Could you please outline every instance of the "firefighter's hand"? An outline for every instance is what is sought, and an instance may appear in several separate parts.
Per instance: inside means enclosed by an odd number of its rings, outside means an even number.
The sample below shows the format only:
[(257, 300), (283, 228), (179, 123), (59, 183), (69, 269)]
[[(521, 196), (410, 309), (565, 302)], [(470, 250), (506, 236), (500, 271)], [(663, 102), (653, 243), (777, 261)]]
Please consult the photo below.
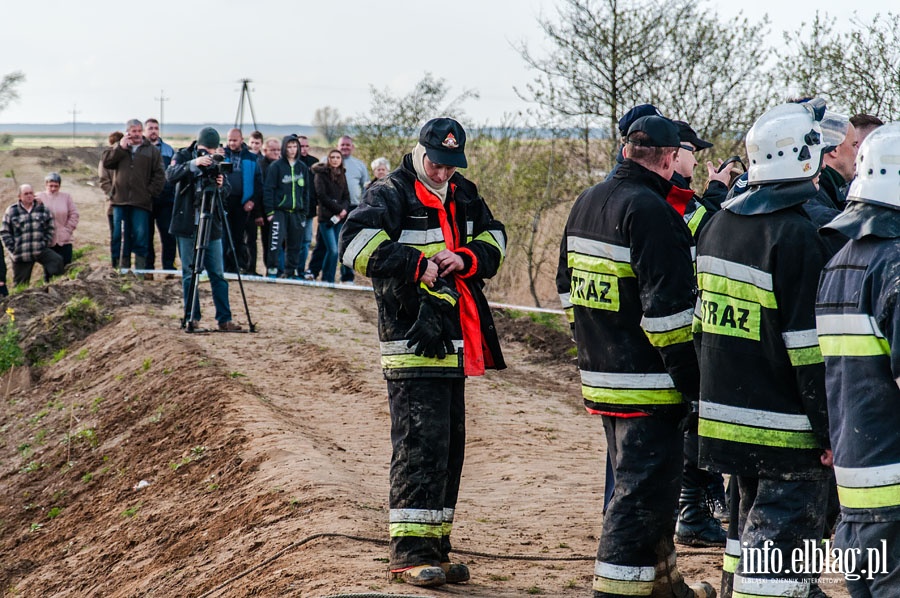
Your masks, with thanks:
[(830, 449), (824, 449), (823, 453), (820, 456), (820, 460), (823, 465), (827, 467), (833, 467), (833, 451)]
[(220, 174), (216, 176), (216, 185), (221, 188), (223, 186), (224, 182), (224, 175)]
[(437, 265), (439, 269), (439, 275), (444, 276), (456, 271), (461, 271), (464, 267), (463, 259), (459, 255), (452, 251), (446, 249), (440, 251), (431, 258)]
[(447, 353), (446, 346), (443, 340), (444, 334), (443, 318), (440, 310), (429, 301), (421, 301), (418, 316), (414, 324), (407, 332), (408, 341), (406, 346), (410, 348), (415, 347), (415, 354), (432, 358), (436, 357), (440, 359), (445, 358)]
[(714, 165), (712, 161), (707, 161), (708, 175), (708, 181), (718, 181), (728, 186), (731, 181), (732, 172), (732, 168), (727, 168), (720, 172), (717, 170), (724, 163), (721, 159), (718, 165)]
[(254, 200), (248, 200), (243, 206), (244, 212), (248, 212), (252, 211), (255, 205), (253, 201)]
[(433, 286), (438, 276), (438, 268), (437, 264), (430, 259), (427, 259), (427, 266), (425, 271), (420, 277), (419, 281), (423, 283), (429, 287)]

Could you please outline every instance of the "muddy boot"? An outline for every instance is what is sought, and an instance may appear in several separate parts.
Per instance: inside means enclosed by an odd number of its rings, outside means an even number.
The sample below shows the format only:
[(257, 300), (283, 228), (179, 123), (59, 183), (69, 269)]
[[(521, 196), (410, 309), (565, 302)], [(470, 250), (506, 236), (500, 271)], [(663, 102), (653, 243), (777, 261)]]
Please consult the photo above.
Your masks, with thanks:
[(688, 585), (688, 587), (693, 591), (695, 598), (716, 598), (717, 594), (712, 585), (707, 582), (696, 582)]
[(445, 574), (446, 582), (452, 584), (460, 583), (468, 581), (470, 578), (470, 573), (467, 566), (461, 563), (441, 562), (441, 568)]
[(697, 488), (683, 487), (679, 500), (680, 510), (676, 524), (675, 541), (681, 544), (698, 547), (713, 547), (720, 546), (724, 547), (726, 539), (726, 534), (718, 520), (710, 514), (705, 493), (705, 488)]
[(721, 475), (716, 474), (716, 480), (707, 485), (706, 490), (706, 496), (709, 508), (713, 516), (722, 523), (729, 523), (729, 511), (726, 499), (724, 486)]
[(829, 598), (827, 594), (822, 590), (816, 582), (811, 582), (809, 589), (808, 598)]
[(420, 587), (433, 587), (443, 585), (447, 582), (443, 569), (439, 566), (426, 565), (422, 565), (400, 571), (392, 572), (393, 578), (401, 580), (408, 584)]

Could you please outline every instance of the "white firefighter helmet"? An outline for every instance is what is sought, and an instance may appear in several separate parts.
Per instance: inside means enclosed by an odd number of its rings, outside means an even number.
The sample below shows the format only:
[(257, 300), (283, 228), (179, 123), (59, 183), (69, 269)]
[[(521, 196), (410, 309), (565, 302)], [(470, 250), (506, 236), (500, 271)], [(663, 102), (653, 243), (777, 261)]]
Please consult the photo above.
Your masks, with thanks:
[(812, 180), (819, 171), (825, 147), (820, 123), (825, 113), (825, 101), (816, 98), (802, 104), (785, 104), (774, 107), (765, 113), (754, 123), (746, 137), (746, 147), (749, 160), (748, 178), (750, 185), (769, 183)]
[(893, 122), (879, 127), (866, 137), (857, 154), (857, 176), (849, 188), (847, 199), (851, 201), (882, 205), (900, 210), (900, 122)]

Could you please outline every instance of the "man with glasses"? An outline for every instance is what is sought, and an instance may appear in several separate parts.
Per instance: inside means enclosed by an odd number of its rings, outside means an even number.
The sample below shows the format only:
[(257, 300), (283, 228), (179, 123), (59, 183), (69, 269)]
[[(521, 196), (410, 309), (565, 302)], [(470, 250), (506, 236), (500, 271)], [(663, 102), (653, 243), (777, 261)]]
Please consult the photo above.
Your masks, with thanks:
[(33, 267), (36, 262), (41, 264), (48, 276), (56, 276), (63, 272), (63, 258), (50, 248), (54, 234), (54, 216), (42, 203), (35, 201), (35, 194), (31, 185), (24, 184), (19, 187), (18, 202), (9, 206), (5, 213), (0, 230), (0, 238), (10, 254), (13, 264), (13, 285), (29, 285)]

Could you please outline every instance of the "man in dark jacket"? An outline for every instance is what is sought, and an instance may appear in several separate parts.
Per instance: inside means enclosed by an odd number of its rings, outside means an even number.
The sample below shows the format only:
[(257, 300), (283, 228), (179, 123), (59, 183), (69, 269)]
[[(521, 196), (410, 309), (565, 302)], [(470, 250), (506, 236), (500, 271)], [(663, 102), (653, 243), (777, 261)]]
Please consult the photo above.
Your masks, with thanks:
[[(307, 166), (310, 171), (309, 201), (306, 216), (306, 226), (301, 243), (299, 263), (300, 269), (303, 270), (303, 278), (307, 280), (314, 280), (316, 276), (313, 276), (312, 271), (307, 268), (307, 264), (309, 255), (309, 248), (312, 240), (313, 226), (313, 222), (316, 216), (318, 204), (315, 186), (315, 174), (311, 168), (319, 162), (318, 158), (309, 153), (309, 141), (307, 137), (303, 135), (298, 135), (300, 151), (300, 160)], [(319, 248), (318, 241), (315, 249)]]
[[(161, 193), (153, 197), (153, 204), (147, 252), (146, 267), (152, 270), (155, 266), (154, 227), (159, 232), (161, 249), (161, 265), (164, 270), (174, 270), (174, 263), (177, 248), (175, 239), (169, 232), (172, 214), (174, 198), (174, 185), (167, 181)], [(144, 122), (147, 140), (159, 150), (163, 170), (167, 169), (174, 155), (174, 149), (160, 137), (160, 125), (158, 119), (150, 118)]]
[(556, 286), (571, 323), (577, 346), (585, 407), (591, 413), (601, 415), (615, 475), (615, 491), (607, 509), (595, 564), (593, 589), (595, 597), (646, 596), (708, 597), (716, 594), (707, 582), (688, 587), (676, 567), (673, 514), (680, 491), (683, 443), (681, 422), (698, 393), (699, 373), (691, 335), (692, 310), (695, 302), (690, 233), (681, 216), (665, 202), (680, 142), (677, 126), (659, 115), (641, 117), (630, 125), (623, 150), (624, 159), (613, 178), (588, 189), (575, 202), (563, 233)]
[(292, 134), (284, 137), (281, 152), (281, 158), (268, 167), (264, 189), (264, 206), (267, 219), (271, 225), (269, 248), (266, 265), (268, 277), (275, 278), (278, 274), (278, 251), (283, 245), (285, 254), (285, 267), (281, 277), (297, 279), (302, 278), (302, 270), (299, 260), (300, 249), (307, 218), (307, 207), (309, 200), (310, 175), (307, 167), (299, 158), (299, 138)]
[[(835, 544), (840, 553), (860, 555), (855, 567), (848, 565), (843, 569), (848, 589), (854, 598), (896, 595), (900, 584), (900, 553), (896, 544), (900, 534), (900, 439), (900, 391), (896, 380), (900, 379), (900, 264), (900, 172), (896, 161), (900, 153), (900, 124), (890, 123), (873, 131), (859, 149), (859, 173), (848, 193), (848, 206), (827, 227), (839, 230), (851, 240), (828, 263), (822, 275), (816, 306), (818, 339), (825, 362), (828, 410), (835, 471), (842, 516), (835, 535)], [(882, 557), (875, 563), (872, 554)]]
[(505, 367), (487, 301), (482, 291), (484, 280), (494, 276), (504, 259), (506, 242), (504, 225), (495, 220), (474, 184), (455, 171), (466, 166), (464, 129), (456, 120), (438, 118), (425, 123), (413, 152), (405, 156), (400, 167), (366, 191), (359, 206), (351, 212), (341, 234), (342, 264), (372, 279), (378, 308), (383, 371), (388, 384), (393, 450), (390, 474), (390, 567), (394, 575), (413, 585), (430, 586), (467, 581), (470, 573), (464, 565), (450, 562), (450, 538), (464, 457), (465, 433), (464, 378)]
[[(237, 331), (242, 328), (233, 322), (228, 295), (228, 283), (224, 276), (223, 249), (222, 245), (223, 215), (221, 210), (222, 196), (227, 196), (230, 189), (227, 178), (221, 174), (215, 175), (212, 154), (225, 152), (219, 146), (219, 134), (213, 127), (204, 127), (199, 133), (196, 141), (188, 147), (178, 151), (166, 172), (167, 179), (176, 184), (174, 209), (170, 232), (176, 237), (181, 260), (184, 308), (185, 314), (182, 325), (189, 333), (198, 329), (200, 317), (199, 301), (191, 302), (191, 281), (193, 270), (194, 253), (198, 243), (198, 225), (204, 218), (210, 231), (203, 264), (209, 276), (218, 330), (228, 332)], [(208, 205), (202, 206), (204, 194), (209, 198)], [(217, 193), (221, 199), (213, 198)]]
[(136, 269), (145, 269), (149, 242), (149, 229), (153, 203), (152, 198), (162, 192), (166, 181), (159, 150), (143, 136), (143, 125), (140, 120), (133, 119), (126, 122), (126, 133), (119, 143), (105, 150), (102, 155), (102, 164), (107, 171), (115, 171), (111, 200), (113, 210), (114, 228), (112, 238), (113, 268), (131, 264), (130, 255), (120, 257), (118, 249), (121, 245), (123, 233), (126, 239), (125, 247), (129, 247), (135, 256), (134, 265)]
[(227, 175), (232, 189), (226, 199), (227, 218), (232, 239), (234, 252), (233, 254), (230, 247), (225, 247), (225, 271), (237, 274), (239, 268), (247, 266), (249, 261), (249, 253), (247, 249), (246, 234), (250, 214), (254, 206), (255, 189), (257, 181), (257, 155), (253, 154), (243, 141), (241, 129), (233, 128), (228, 133), (225, 157), (232, 165), (232, 171)]
[(817, 99), (801, 104), (783, 104), (761, 115), (746, 136), (749, 190), (737, 196), (711, 219), (697, 245), (697, 278), (701, 295), (694, 318), (700, 350), (699, 466), (712, 471), (731, 474), (740, 491), (739, 504), (732, 504), (722, 583), (722, 596), (807, 596), (810, 580), (799, 570), (787, 575), (771, 562), (760, 563), (761, 555), (779, 554), (786, 560), (807, 542), (821, 539), (831, 459), (824, 389), (824, 365), (816, 334), (814, 307), (818, 277), (830, 254), (802, 205), (817, 192), (812, 181), (820, 167), (825, 146), (820, 124), (826, 105)]

